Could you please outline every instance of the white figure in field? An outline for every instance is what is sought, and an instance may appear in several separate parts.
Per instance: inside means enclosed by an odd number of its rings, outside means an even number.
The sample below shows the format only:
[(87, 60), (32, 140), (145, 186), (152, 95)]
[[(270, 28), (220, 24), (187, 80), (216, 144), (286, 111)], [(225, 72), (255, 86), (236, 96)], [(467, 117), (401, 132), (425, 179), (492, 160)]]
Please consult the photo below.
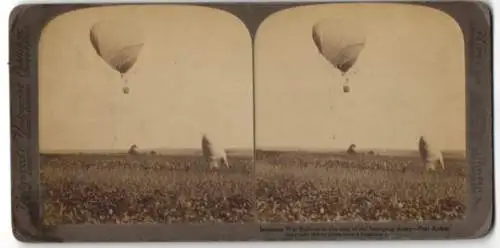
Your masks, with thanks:
[(442, 152), (436, 149), (429, 144), (425, 137), (421, 136), (419, 140), (419, 147), (420, 157), (427, 170), (434, 171), (436, 170), (436, 166), (440, 166), (444, 171), (445, 167), (445, 166), (442, 154)]
[(229, 168), (230, 167), (227, 159), (227, 155), (225, 150), (221, 147), (214, 144), (213, 140), (209, 139), (206, 134), (203, 134), (202, 139), (202, 150), (204, 159), (208, 168), (212, 170), (214, 169), (218, 169), (221, 167)]

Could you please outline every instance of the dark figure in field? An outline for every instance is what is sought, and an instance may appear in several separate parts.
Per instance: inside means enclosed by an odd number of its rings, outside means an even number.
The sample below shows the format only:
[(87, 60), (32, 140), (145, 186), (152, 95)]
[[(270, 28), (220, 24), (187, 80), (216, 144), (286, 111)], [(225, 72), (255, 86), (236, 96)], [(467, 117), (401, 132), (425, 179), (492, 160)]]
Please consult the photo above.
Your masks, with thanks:
[(348, 149), (347, 152), (349, 154), (356, 154), (355, 147), (356, 149), (356, 145), (355, 144), (351, 144)]
[(133, 144), (128, 151), (128, 154), (133, 155), (137, 155), (139, 154), (137, 145)]

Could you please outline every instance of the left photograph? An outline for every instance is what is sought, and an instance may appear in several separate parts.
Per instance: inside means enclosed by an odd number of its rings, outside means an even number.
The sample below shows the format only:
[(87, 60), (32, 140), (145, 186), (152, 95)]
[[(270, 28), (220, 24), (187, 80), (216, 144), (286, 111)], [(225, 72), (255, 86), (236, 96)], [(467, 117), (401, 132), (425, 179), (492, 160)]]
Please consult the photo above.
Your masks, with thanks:
[(245, 25), (235, 16), (227, 12), (206, 7), (137, 5), (127, 6), (95, 7), (69, 12), (56, 17), (46, 25), (42, 32), (39, 44), (39, 132), (40, 172), (43, 225), (82, 224), (201, 223), (242, 223), (254, 221), (253, 210), (254, 206), (252, 48), (251, 38)]

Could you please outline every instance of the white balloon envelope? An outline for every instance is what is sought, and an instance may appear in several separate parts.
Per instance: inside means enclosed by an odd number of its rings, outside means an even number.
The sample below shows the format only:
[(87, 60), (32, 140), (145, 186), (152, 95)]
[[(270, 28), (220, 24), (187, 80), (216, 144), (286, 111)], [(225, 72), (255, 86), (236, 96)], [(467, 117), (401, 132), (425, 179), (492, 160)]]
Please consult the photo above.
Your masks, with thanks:
[(356, 62), (358, 58), (365, 46), (366, 38), (362, 28), (349, 20), (331, 19), (323, 19), (314, 24), (312, 31), (312, 37), (318, 51), (323, 57), (343, 74), (347, 73)]
[(90, 30), (90, 40), (92, 45), (96, 52), (110, 67), (118, 72), (122, 75), (126, 73), (134, 66), (143, 47), (143, 36), (142, 29), (129, 20), (123, 19), (113, 19), (111, 20), (103, 20), (93, 25)]

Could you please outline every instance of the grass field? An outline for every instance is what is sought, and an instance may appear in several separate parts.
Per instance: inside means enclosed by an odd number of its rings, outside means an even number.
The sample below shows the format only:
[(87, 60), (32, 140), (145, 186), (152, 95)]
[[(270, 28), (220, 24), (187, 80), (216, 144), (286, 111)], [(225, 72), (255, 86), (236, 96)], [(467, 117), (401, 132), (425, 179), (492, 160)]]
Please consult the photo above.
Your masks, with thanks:
[(205, 171), (201, 168), (199, 155), (141, 155), (137, 156), (119, 155), (43, 155), (41, 167), (42, 195), (44, 203), (44, 223), (48, 225), (95, 223), (188, 223), (223, 222), (237, 223), (252, 222), (308, 222), (341, 221), (438, 220), (450, 220), (464, 217), (466, 197), (466, 179), (467, 167), (464, 159), (445, 158), (448, 170), (425, 174), (416, 157), (391, 157), (387, 156), (353, 157), (295, 153), (258, 154), (255, 166), (251, 157), (229, 156), (229, 162), (233, 168), (216, 172)]
[(450, 220), (464, 217), (466, 197), (466, 169), (465, 160), (455, 159), (445, 159), (447, 170), (427, 174), (421, 166), (417, 157), (404, 157), (374, 156), (355, 157), (323, 156), (303, 154), (299, 156), (292, 153), (272, 156), (258, 160), (256, 167), (256, 176), (257, 180), (256, 193), (257, 218), (262, 222), (314, 222), (337, 221), (379, 221), (402, 220)]

